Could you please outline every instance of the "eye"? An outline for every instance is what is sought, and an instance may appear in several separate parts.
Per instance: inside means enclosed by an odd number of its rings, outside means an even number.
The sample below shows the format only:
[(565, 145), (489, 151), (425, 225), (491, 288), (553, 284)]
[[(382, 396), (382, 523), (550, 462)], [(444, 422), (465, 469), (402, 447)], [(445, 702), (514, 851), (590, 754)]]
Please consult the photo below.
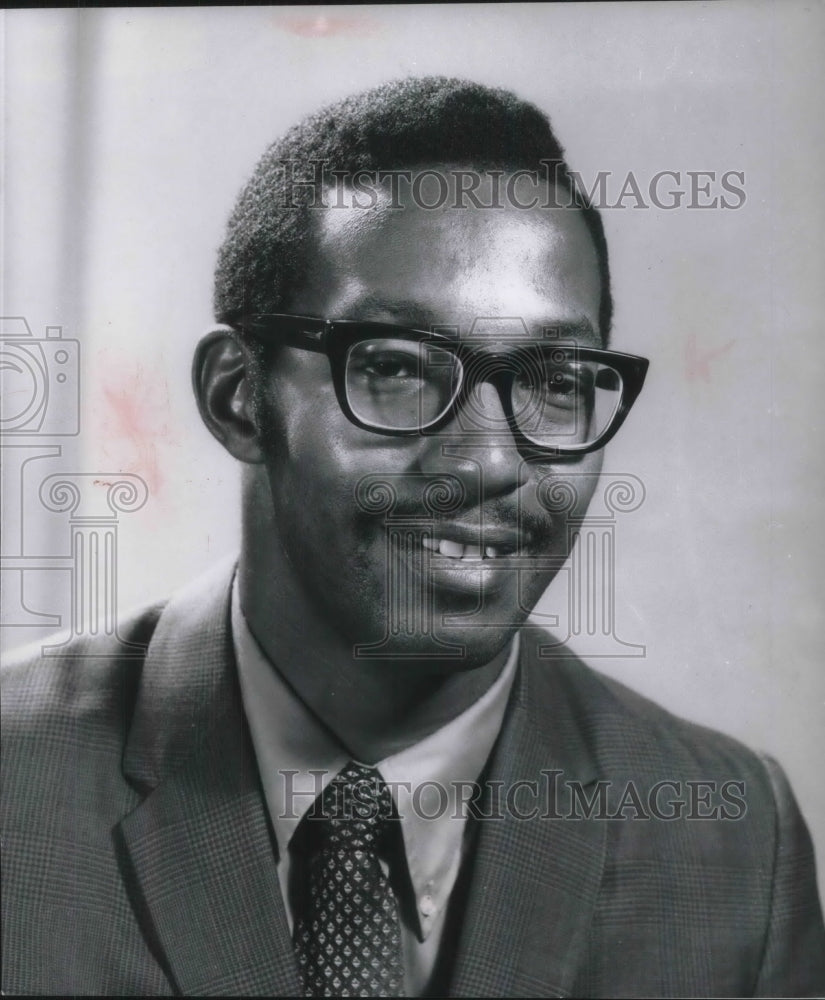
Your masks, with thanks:
[(592, 388), (593, 382), (592, 373), (582, 366), (570, 364), (562, 366), (556, 365), (547, 365), (542, 373), (535, 371), (526, 371), (520, 374), (517, 379), (519, 386), (525, 389), (535, 390), (540, 387), (546, 392), (560, 396), (568, 396), (579, 395), (588, 391)]
[(418, 376), (419, 361), (418, 356), (396, 351), (373, 352), (363, 359), (361, 366), (364, 373), (377, 377), (394, 380)]
[(592, 369), (586, 364), (572, 364), (553, 366), (548, 369), (546, 379), (546, 386), (554, 394), (565, 396), (575, 395), (580, 396), (591, 393), (594, 387), (595, 375)]
[(531, 405), (541, 405), (545, 411), (566, 412), (575, 413), (592, 406), (595, 383), (595, 374), (589, 365), (580, 363), (552, 361), (548, 360), (538, 369), (532, 366), (517, 377), (513, 386), (520, 400), (532, 399)]

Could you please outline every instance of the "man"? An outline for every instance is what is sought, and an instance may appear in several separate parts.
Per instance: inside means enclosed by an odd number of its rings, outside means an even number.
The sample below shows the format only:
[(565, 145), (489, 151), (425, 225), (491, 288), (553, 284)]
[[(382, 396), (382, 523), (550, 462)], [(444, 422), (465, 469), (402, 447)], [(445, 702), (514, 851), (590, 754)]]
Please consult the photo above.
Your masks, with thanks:
[(547, 658), (548, 638), (524, 621), (568, 554), (567, 520), (583, 516), (608, 442), (642, 388), (647, 361), (608, 349), (611, 309), (607, 251), (598, 214), (575, 190), (545, 116), (510, 94), (455, 80), (425, 79), (390, 85), (343, 102), (303, 122), (268, 150), (238, 201), (220, 256), (214, 297), (218, 326), (199, 343), (193, 371), (200, 413), (211, 431), (243, 467), (243, 534), (239, 561), (132, 619), (119, 641), (78, 642), (56, 661), (25, 655), (6, 668), (4, 703), (4, 987), (7, 992), (182, 994), (674, 996), (812, 994), (825, 988), (825, 943), (808, 834), (780, 768), (725, 737), (678, 720), (568, 655)]

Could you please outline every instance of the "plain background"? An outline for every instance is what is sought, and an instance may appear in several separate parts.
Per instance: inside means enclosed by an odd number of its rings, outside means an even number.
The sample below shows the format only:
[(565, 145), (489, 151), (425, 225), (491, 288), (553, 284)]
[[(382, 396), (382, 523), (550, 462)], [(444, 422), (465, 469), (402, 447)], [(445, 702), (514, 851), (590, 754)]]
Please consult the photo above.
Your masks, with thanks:
[[(299, 8), (213, 8), (8, 11), (4, 17), (5, 162), (3, 315), (25, 315), (38, 336), (50, 324), (81, 341), (82, 434), (66, 441), (58, 469), (98, 473), (135, 472), (150, 484), (148, 504), (121, 520), (118, 577), (122, 607), (167, 594), (238, 545), (238, 475), (234, 466), (200, 425), (188, 384), (192, 347), (210, 319), (211, 273), (218, 243), (235, 195), (265, 146), (292, 122), (329, 100), (399, 75), (441, 73), (509, 87), (549, 113), (574, 169), (588, 179), (602, 170), (647, 181), (659, 170), (745, 171), (746, 202), (739, 210), (630, 208), (605, 211), (616, 302), (615, 347), (652, 358), (650, 378), (636, 409), (607, 454), (605, 469), (640, 477), (646, 502), (617, 523), (616, 622), (621, 638), (646, 645), (645, 657), (599, 659), (596, 665), (682, 715), (720, 729), (775, 755), (787, 769), (825, 864), (825, 680), (821, 669), (825, 536), (822, 530), (825, 261), (822, 166), (825, 149), (825, 12), (821, 3), (778, 3), (522, 5)], [(65, 592), (42, 593), (35, 586), (28, 602), (44, 612), (65, 603)], [(537, 610), (551, 614), (563, 598), (555, 584)], [(4, 629), (4, 644), (37, 637), (32, 630)], [(59, 538), (43, 523), (46, 551)]]

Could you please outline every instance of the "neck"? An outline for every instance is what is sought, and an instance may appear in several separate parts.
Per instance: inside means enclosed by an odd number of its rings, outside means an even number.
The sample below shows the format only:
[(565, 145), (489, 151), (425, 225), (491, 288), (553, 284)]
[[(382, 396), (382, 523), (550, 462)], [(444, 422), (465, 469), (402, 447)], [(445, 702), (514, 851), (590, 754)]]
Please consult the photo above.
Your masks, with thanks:
[(353, 643), (332, 627), (295, 578), (276, 541), (271, 549), (245, 532), (238, 574), (241, 606), (251, 630), (262, 649), (299, 696), (357, 760), (372, 764), (415, 744), (460, 714), (487, 691), (500, 673), (509, 652), (509, 644), (490, 663), (471, 669), (456, 669), (455, 661), (363, 658), (353, 656)]

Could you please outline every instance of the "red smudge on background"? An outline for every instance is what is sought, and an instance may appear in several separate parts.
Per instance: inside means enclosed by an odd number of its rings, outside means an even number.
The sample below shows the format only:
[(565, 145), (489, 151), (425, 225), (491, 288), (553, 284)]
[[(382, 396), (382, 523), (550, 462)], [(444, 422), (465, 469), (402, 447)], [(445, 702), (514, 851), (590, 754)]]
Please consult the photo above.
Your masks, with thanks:
[(380, 30), (381, 25), (373, 19), (362, 16), (348, 16), (318, 13), (313, 15), (277, 17), (273, 20), (278, 28), (292, 34), (308, 38), (321, 38), (339, 36), (369, 37)]
[(711, 372), (710, 363), (731, 350), (735, 343), (735, 338), (731, 339), (726, 344), (719, 348), (701, 350), (697, 344), (695, 333), (690, 333), (687, 338), (685, 349), (685, 372), (687, 379), (691, 381), (699, 379), (706, 382), (711, 381)]
[(170, 444), (170, 410), (167, 380), (148, 373), (138, 362), (128, 370), (104, 375), (101, 388), (106, 410), (101, 428), (107, 451), (116, 451), (117, 463), (121, 471), (139, 475), (144, 479), (151, 494), (157, 495), (163, 486), (162, 465), (159, 454), (162, 446)]

